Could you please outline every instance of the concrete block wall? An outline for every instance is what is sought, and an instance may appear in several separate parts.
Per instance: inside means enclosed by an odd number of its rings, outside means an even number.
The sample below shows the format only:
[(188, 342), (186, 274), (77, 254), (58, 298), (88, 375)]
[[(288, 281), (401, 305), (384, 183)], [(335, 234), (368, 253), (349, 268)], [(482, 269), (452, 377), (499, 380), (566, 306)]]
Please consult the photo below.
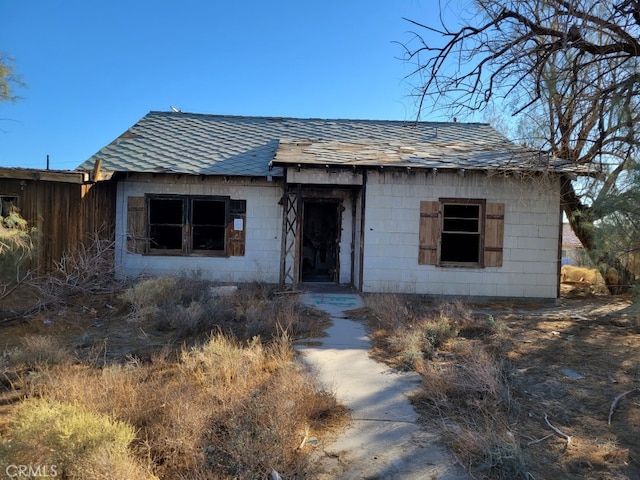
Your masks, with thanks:
[[(177, 179), (161, 182), (145, 176), (139, 176), (133, 179), (120, 181), (118, 187), (116, 213), (116, 275), (121, 276), (156, 275), (171, 275), (198, 270), (206, 277), (219, 282), (241, 282), (262, 281), (276, 284), (279, 280), (282, 218), (282, 208), (278, 203), (282, 194), (281, 186), (265, 180), (231, 179), (226, 182), (222, 179), (209, 179), (202, 181), (197, 177), (184, 176)], [(131, 196), (143, 196), (147, 193), (154, 194), (220, 195), (240, 200), (247, 200), (245, 250), (245, 256), (223, 257), (174, 256), (168, 257), (136, 254), (126, 252), (126, 240), (127, 198)]]
[[(465, 176), (440, 171), (437, 176), (423, 172), (369, 172), (367, 179), (364, 242), (363, 292), (396, 292), (440, 295), (554, 299), (557, 294), (557, 271), (560, 212), (558, 180), (550, 178), (533, 182), (523, 179), (466, 172)], [(418, 264), (420, 201), (437, 200), (442, 197), (478, 199), (505, 204), (503, 265), (499, 267), (473, 268), (469, 267), (443, 267)]]

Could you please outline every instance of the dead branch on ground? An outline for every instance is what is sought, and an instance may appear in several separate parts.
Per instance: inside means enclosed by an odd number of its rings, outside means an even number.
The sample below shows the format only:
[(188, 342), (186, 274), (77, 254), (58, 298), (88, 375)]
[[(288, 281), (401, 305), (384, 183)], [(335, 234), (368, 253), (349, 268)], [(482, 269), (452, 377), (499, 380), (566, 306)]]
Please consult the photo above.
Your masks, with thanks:
[(548, 435), (547, 435), (539, 439), (530, 441), (525, 445), (528, 447), (542, 442), (554, 436), (555, 434), (553, 433)]
[(640, 391), (640, 389), (636, 387), (628, 391), (622, 393), (616, 396), (612, 402), (611, 406), (610, 407), (608, 418), (608, 425), (611, 425), (612, 417), (614, 413), (615, 409), (623, 398), (628, 395)]
[(566, 434), (553, 425), (551, 423), (548, 419), (548, 415), (546, 413), (544, 416), (545, 423), (558, 435), (566, 440), (565, 451), (570, 446), (572, 439), (572, 437)]

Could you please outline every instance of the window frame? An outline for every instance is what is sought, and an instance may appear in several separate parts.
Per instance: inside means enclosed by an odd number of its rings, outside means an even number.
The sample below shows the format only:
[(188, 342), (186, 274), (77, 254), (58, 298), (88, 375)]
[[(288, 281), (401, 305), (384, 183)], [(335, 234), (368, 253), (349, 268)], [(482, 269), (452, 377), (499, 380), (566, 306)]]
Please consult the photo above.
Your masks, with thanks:
[[(0, 194), (0, 216), (4, 218), (10, 215), (13, 211), (17, 211), (18, 195)], [(5, 207), (9, 208), (5, 211)]]
[[(477, 268), (496, 267), (502, 267), (504, 254), (505, 212), (505, 204), (501, 202), (491, 202), (485, 199), (451, 198), (442, 198), (431, 200), (420, 200), (419, 205), (420, 216), (418, 234), (418, 265), (429, 265), (439, 267)], [(441, 262), (441, 255), (443, 219), (443, 203), (468, 204), (483, 204), (480, 214), (482, 224), (477, 227), (481, 232), (479, 262)]]
[[(167, 256), (228, 256), (227, 243), (228, 238), (227, 229), (230, 213), (230, 197), (226, 196), (208, 195), (157, 194), (146, 194), (146, 201), (147, 218), (146, 225), (146, 234), (149, 241), (146, 253), (150, 255)], [(200, 201), (215, 202), (223, 204), (224, 212), (221, 223), (209, 224), (194, 224), (194, 213), (196, 209), (193, 204)], [(173, 222), (163, 223), (155, 221), (152, 209), (152, 203), (159, 200), (181, 201), (182, 220), (180, 224)], [(222, 228), (222, 249), (211, 250), (194, 248), (194, 231), (196, 227)], [(152, 248), (153, 237), (152, 232), (154, 226), (176, 227), (180, 226), (181, 248)]]
[[(439, 198), (439, 203), (440, 219), (437, 257), (438, 265), (442, 267), (473, 267), (484, 268), (484, 263), (485, 221), (486, 215), (486, 199)], [(447, 260), (443, 260), (443, 245), (445, 242), (445, 235), (450, 236), (463, 236), (465, 235), (477, 237), (477, 261)], [(478, 214), (476, 219), (478, 223), (476, 231), (452, 230), (445, 230), (445, 225), (448, 219), (468, 220), (472, 217), (445, 217), (445, 207), (450, 205), (455, 206), (471, 206), (478, 207)]]

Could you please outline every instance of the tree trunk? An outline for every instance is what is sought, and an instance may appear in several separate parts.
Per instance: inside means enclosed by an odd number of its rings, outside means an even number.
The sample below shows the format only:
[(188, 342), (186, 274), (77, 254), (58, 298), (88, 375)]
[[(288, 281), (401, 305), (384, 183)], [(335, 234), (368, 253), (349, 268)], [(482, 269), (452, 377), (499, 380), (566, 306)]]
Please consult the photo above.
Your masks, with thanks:
[(621, 262), (619, 258), (607, 251), (596, 248), (594, 233), (594, 221), (589, 207), (583, 204), (574, 189), (570, 179), (564, 176), (561, 180), (561, 205), (573, 231), (581, 242), (587, 253), (601, 273), (605, 281), (607, 288), (612, 295), (627, 293), (629, 291), (633, 275)]

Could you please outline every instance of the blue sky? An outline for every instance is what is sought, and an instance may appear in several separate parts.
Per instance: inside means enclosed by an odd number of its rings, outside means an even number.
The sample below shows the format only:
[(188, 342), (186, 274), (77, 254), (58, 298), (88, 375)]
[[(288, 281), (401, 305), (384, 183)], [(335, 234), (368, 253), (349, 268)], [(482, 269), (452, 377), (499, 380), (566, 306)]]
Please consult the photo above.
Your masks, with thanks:
[[(415, 119), (417, 113), (411, 94), (411, 85), (405, 78), (412, 68), (399, 59), (403, 49), (393, 42), (410, 40), (411, 25), (401, 17), (432, 23), (438, 16), (437, 0), (252, 0), (248, 1), (192, 0), (8, 0), (3, 3), (0, 21), (0, 50), (15, 59), (15, 68), (28, 87), (15, 91), (21, 98), (17, 103), (0, 103), (0, 166), (45, 168), (48, 153), (51, 169), (73, 169), (151, 110), (170, 110), (171, 104), (189, 112), (220, 114), (327, 118)], [(442, 117), (423, 115), (424, 120), (450, 120)]]

